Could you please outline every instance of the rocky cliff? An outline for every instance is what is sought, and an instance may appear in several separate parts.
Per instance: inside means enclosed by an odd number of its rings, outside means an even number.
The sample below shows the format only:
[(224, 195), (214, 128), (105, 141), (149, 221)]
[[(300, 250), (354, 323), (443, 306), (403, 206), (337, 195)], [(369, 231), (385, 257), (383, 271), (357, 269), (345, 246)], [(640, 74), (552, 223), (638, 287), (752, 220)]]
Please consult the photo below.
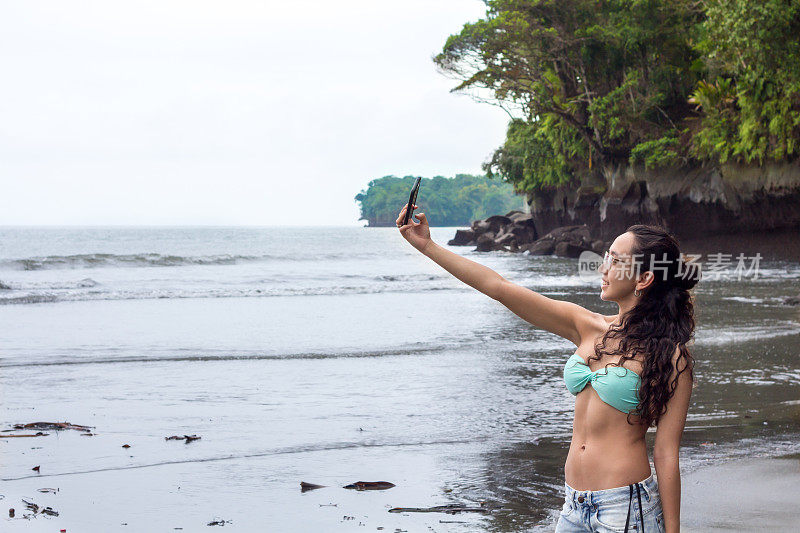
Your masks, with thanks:
[[(651, 170), (636, 166), (622, 165), (597, 169), (577, 187), (566, 187), (529, 194), (530, 215), (514, 211), (505, 217), (494, 217), (474, 223), (471, 230), (460, 230), (450, 243), (477, 245), (479, 250), (503, 249), (577, 257), (581, 249), (603, 249), (630, 225), (638, 223), (663, 225), (679, 239), (683, 251), (691, 253), (751, 253), (762, 252), (762, 256), (800, 260), (800, 162), (759, 166), (723, 165)], [(573, 246), (557, 251), (554, 246), (561, 242), (570, 242)], [(548, 238), (532, 248), (543, 236)]]

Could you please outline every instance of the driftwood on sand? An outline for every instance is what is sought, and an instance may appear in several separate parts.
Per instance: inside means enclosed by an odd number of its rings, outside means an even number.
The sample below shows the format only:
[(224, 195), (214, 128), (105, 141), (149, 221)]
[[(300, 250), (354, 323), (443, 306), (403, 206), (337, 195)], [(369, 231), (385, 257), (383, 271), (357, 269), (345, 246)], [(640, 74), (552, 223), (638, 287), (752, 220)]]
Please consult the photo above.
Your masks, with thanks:
[(425, 508), (403, 508), (401, 507), (389, 509), (389, 512), (399, 513), (400, 512), (442, 512), (450, 514), (454, 514), (462, 512), (488, 512), (492, 509), (483, 506), (479, 507), (471, 507), (460, 504), (447, 504), (449, 505), (444, 505)]
[(72, 429), (82, 431), (89, 431), (94, 427), (73, 424), (66, 422), (33, 422), (35, 423), (21, 424), (14, 424), (12, 427), (16, 430), (26, 429), (49, 430), (53, 430)]
[(302, 480), (300, 484), (301, 488), (301, 492), (304, 492), (321, 488), (324, 488), (325, 486), (304, 482)]
[(50, 434), (48, 433), (38, 432), (34, 434), (8, 434), (4, 435), (0, 434), (0, 438), (8, 438), (29, 437), (33, 437), (46, 436)]
[(92, 427), (73, 424), (66, 422), (35, 422), (24, 424), (13, 424), (11, 429), (2, 430), (0, 433), (0, 438), (36, 437), (45, 436), (50, 435), (41, 431), (34, 433), (10, 434), (8, 432), (23, 430), (48, 430), (57, 431), (67, 429), (72, 429), (87, 432), (85, 434), (90, 434)]
[[(356, 482), (345, 486), (342, 488), (361, 491), (366, 490), (385, 490), (396, 486), (393, 483), (382, 481), (371, 482), (361, 481)], [(326, 487), (326, 486), (301, 481), (301, 491), (304, 492)]]
[[(26, 507), (26, 509), (32, 511), (33, 514), (30, 516), (34, 516), (38, 514), (42, 514), (52, 516), (59, 516), (59, 513), (50, 507), (46, 507), (40, 508), (40, 506), (35, 503), (22, 499), (22, 500)], [(26, 514), (25, 518), (29, 517)]]
[(342, 487), (346, 489), (365, 490), (385, 490), (396, 486), (392, 483), (384, 481), (370, 482), (358, 481), (356, 482)]
[(194, 435), (185, 435), (181, 436), (173, 435), (174, 436), (165, 437), (165, 440), (184, 440), (187, 444), (192, 441), (201, 439), (201, 437)]

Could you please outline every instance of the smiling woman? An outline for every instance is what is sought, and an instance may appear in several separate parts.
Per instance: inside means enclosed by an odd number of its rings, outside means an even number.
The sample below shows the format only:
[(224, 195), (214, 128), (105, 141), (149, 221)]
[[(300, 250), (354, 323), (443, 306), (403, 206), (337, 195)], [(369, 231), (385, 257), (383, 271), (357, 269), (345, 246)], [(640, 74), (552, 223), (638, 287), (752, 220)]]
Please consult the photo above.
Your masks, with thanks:
[[(695, 324), (692, 298), (688, 291), (699, 281), (699, 269), (682, 261), (676, 239), (660, 226), (634, 225), (614, 240), (599, 269), (603, 278), (601, 299), (617, 303), (619, 314), (606, 317), (570, 302), (555, 300), (511, 282), (493, 270), (443, 248), (431, 240), (427, 218), (422, 212), (416, 215), (419, 221), (401, 225), (407, 205), (396, 218), (399, 231), (409, 243), (461, 281), (496, 300), (533, 325), (570, 340), (578, 347), (563, 367), (566, 386), (576, 397), (572, 439), (565, 465), (565, 502), (556, 527), (557, 533), (627, 531), (637, 521), (645, 531), (678, 531), (680, 522), (680, 480), (678, 454), (693, 384), (693, 359), (686, 346), (693, 336)], [(651, 472), (645, 436), (651, 425), (657, 425), (654, 456), (658, 481)]]
[[(631, 472), (640, 471), (639, 478), (648, 477), (635, 485), (638, 491), (653, 483), (644, 438), (647, 427), (657, 424), (656, 442), (653, 455), (658, 477), (655, 487), (659, 505), (653, 503), (648, 510), (640, 503), (632, 504), (633, 484), (628, 484), (630, 508), (635, 516), (638, 504), (639, 516), (645, 528), (645, 516), (650, 515), (651, 528), (661, 529), (666, 523), (672, 531), (680, 522), (680, 484), (678, 462), (678, 450), (687, 414), (693, 379), (693, 360), (686, 347), (694, 332), (693, 304), (688, 290), (696, 284), (700, 275), (697, 266), (683, 263), (676, 240), (661, 227), (634, 224), (613, 241), (600, 270), (603, 276), (601, 299), (616, 302), (621, 310), (617, 317), (603, 317), (614, 321), (600, 331), (600, 340), (593, 343), (587, 365), (593, 361), (606, 362), (602, 367), (605, 376), (610, 367), (620, 367), (637, 377), (631, 378), (629, 373), (616, 374), (617, 395), (610, 394), (603, 380), (592, 380), (593, 395), (625, 414), (624, 420), (632, 429), (600, 427), (598, 420), (604, 420), (603, 413), (577, 398), (573, 440), (565, 467), (567, 495), (577, 487), (588, 487), (583, 496), (591, 499), (595, 495), (606, 497), (613, 493), (623, 499), (626, 487), (613, 488), (615, 474), (621, 480)], [(625, 378), (636, 380), (633, 388), (635, 403), (631, 409), (624, 408)], [(575, 520), (565, 513), (556, 531), (571, 531), (569, 523)], [(595, 518), (601, 525), (599, 507), (594, 504)], [(607, 411), (613, 419), (623, 419), (620, 415)], [(575, 437), (586, 443), (577, 449)], [(628, 446), (614, 445), (620, 441), (629, 442)], [(621, 514), (621, 504), (613, 507)], [(592, 518), (588, 513), (585, 518), (590, 523)]]

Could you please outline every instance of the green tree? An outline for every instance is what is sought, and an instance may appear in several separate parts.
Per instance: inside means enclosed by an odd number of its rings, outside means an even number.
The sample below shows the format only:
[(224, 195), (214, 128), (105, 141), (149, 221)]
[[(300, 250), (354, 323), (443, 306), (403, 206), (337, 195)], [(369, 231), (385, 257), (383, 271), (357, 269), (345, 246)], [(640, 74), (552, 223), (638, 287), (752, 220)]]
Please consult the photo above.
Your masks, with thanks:
[(516, 110), (518, 116), (510, 123), (506, 141), (495, 153), (485, 168), (490, 175), (497, 173), (523, 191), (567, 183), (593, 165), (641, 160), (654, 164), (673, 160), (681, 155), (678, 150), (679, 140), (686, 132), (685, 120), (693, 115), (693, 106), (686, 102), (701, 74), (697, 71), (699, 52), (690, 44), (704, 18), (698, 2), (687, 0), (659, 1), (653, 0), (485, 0), (487, 11), (485, 19), (465, 24), (461, 32), (450, 37), (434, 60), (438, 67), (462, 81), (452, 90), (489, 89), (496, 104)]
[(791, 160), (797, 158), (800, 146), (800, 0), (704, 0), (706, 17), (697, 47), (703, 54), (702, 59), (709, 76), (697, 85), (692, 99), (703, 111), (701, 128), (694, 138), (693, 153), (698, 157), (722, 161), (757, 162), (761, 164), (766, 160)]

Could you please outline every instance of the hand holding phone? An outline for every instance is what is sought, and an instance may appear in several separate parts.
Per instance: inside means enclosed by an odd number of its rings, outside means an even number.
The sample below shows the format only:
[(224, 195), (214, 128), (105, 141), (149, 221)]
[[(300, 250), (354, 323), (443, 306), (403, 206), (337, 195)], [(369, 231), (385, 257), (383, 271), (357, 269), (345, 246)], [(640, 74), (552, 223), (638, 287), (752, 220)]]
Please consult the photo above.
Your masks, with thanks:
[(415, 181), (410, 194), (409, 201), (406, 207), (406, 211), (404, 219), (402, 225), (406, 225), (408, 224), (413, 211), (416, 206), (416, 201), (421, 181), (421, 177), (417, 177)]
[(417, 207), (416, 200), (421, 179), (418, 177), (415, 182), (410, 196), (409, 203), (402, 208), (396, 221), (396, 224), (404, 238), (415, 248), (421, 252), (424, 252), (425, 248), (431, 241), (429, 226), (425, 214), (421, 213), (416, 216), (419, 221), (415, 223), (411, 218), (411, 214)]

